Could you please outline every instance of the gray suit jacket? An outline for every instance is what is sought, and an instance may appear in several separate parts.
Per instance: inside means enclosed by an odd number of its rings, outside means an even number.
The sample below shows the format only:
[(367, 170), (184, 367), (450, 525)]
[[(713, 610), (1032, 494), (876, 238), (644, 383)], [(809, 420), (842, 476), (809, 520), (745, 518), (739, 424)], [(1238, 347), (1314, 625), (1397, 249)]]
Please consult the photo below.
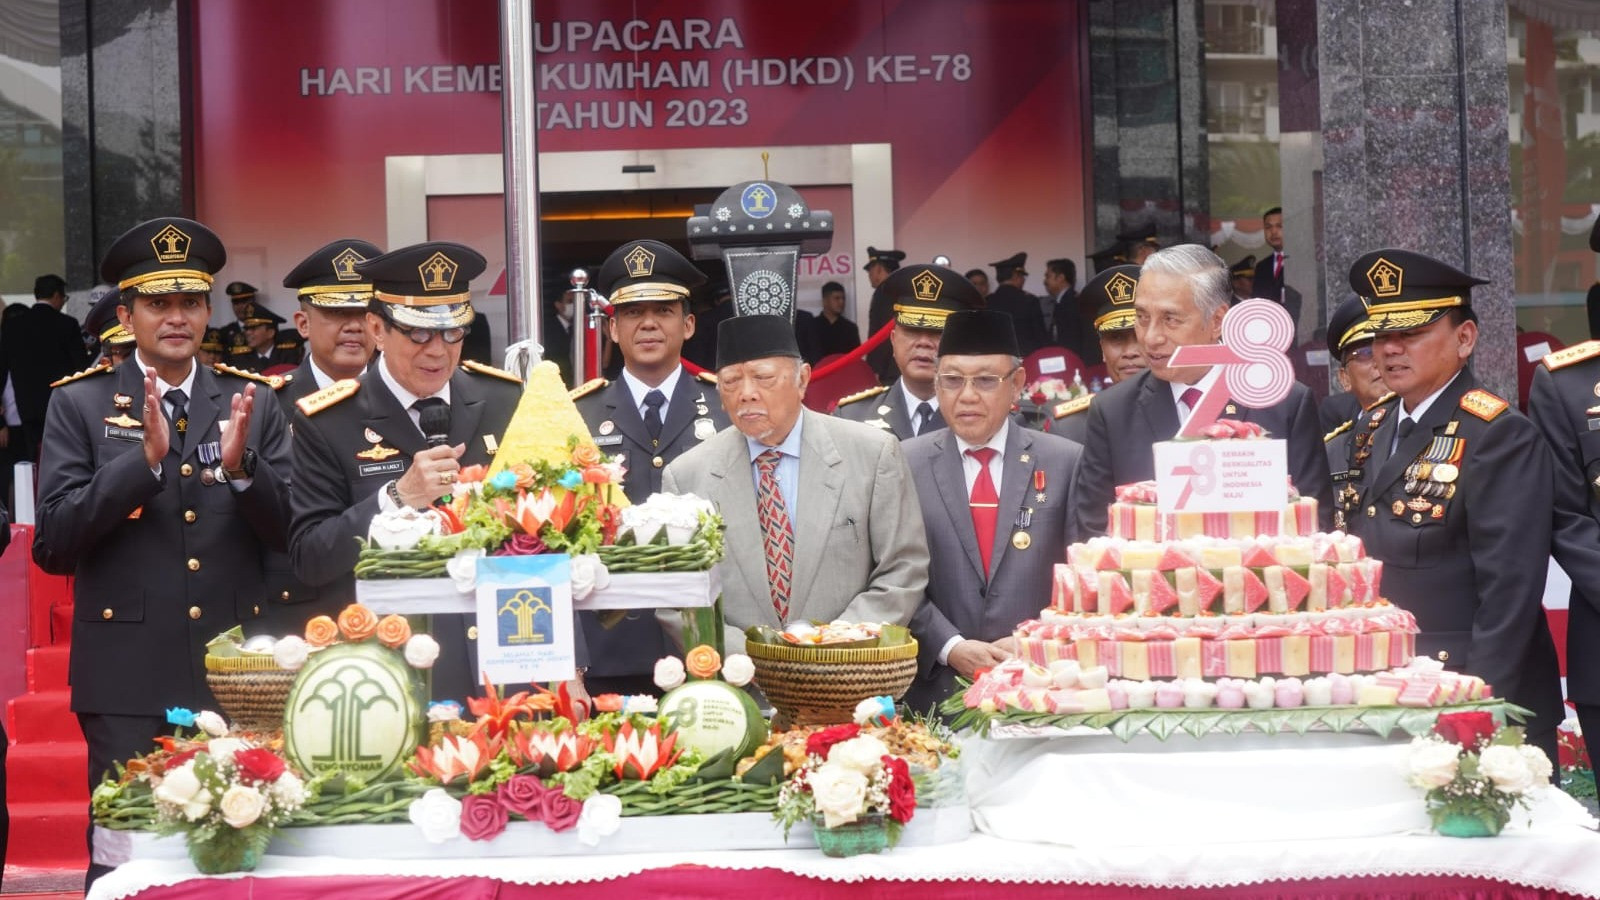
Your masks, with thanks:
[[(955, 670), (938, 663), (938, 652), (955, 635), (988, 642), (1008, 636), (1019, 622), (1036, 616), (1049, 604), (1054, 565), (1066, 561), (1066, 546), (1077, 538), (1069, 525), (1081, 447), (1067, 439), (1022, 428), (1009, 422), (989, 576), (982, 569), (957, 440), (949, 430), (914, 438), (903, 445), (918, 492), (931, 560), (926, 596), (911, 623), (919, 645), (919, 676), (906, 700), (913, 709), (926, 710), (955, 691)], [(1028, 545), (1020, 550), (1012, 540), (1026, 532)]]
[[(909, 623), (927, 587), (929, 554), (916, 495), (899, 441), (876, 428), (804, 410), (790, 620)], [(722, 566), (726, 653), (743, 652), (743, 630), (752, 625), (783, 627), (771, 603), (752, 467), (744, 434), (730, 427), (679, 457), (665, 469), (662, 487), (666, 492), (691, 493), (711, 500), (720, 511), (727, 529), (726, 556)], [(677, 611), (665, 611), (660, 619), (670, 635), (681, 645), (681, 624)]]

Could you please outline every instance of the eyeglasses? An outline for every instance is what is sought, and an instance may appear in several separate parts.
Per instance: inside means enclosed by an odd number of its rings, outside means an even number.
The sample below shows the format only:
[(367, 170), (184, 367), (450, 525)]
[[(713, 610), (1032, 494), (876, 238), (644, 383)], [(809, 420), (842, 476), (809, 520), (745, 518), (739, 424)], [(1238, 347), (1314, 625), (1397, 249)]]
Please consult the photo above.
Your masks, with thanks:
[(968, 376), (950, 373), (941, 373), (936, 376), (936, 382), (940, 390), (952, 394), (961, 393), (969, 383), (980, 393), (992, 393), (998, 390), (1016, 369), (1014, 369), (1004, 375), (986, 374)]
[(1358, 360), (1370, 362), (1374, 354), (1374, 350), (1372, 344), (1368, 344), (1357, 348), (1346, 351), (1344, 355), (1344, 362), (1348, 363), (1354, 360)]
[(463, 341), (470, 331), (470, 326), (458, 326), (444, 329), (430, 328), (413, 328), (391, 322), (391, 327), (407, 336), (410, 341), (418, 345), (424, 345), (428, 343), (437, 335), (447, 344), (457, 344)]

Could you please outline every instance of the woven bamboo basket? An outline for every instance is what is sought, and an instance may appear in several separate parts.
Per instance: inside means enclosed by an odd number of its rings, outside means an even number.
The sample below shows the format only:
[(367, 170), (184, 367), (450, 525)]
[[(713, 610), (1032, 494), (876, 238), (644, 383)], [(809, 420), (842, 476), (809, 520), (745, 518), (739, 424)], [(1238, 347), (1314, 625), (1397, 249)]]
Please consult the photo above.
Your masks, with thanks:
[(777, 712), (774, 721), (776, 728), (837, 724), (852, 721), (856, 705), (869, 697), (887, 695), (898, 701), (910, 687), (917, 672), (917, 642), (912, 639), (905, 644), (889, 647), (855, 648), (829, 648), (747, 642), (746, 651), (754, 663), (756, 683)]
[(297, 673), (279, 667), (271, 656), (216, 657), (209, 654), (205, 657), (208, 685), (228, 720), (235, 728), (259, 732), (272, 732), (282, 730), (287, 697)]

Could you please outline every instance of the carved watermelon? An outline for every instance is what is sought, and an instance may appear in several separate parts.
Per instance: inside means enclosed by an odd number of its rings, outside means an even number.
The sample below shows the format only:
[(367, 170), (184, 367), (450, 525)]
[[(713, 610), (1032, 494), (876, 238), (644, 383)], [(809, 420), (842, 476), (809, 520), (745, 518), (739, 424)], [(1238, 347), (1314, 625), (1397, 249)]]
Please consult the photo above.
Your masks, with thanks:
[(731, 751), (731, 759), (736, 761), (750, 755), (766, 740), (768, 733), (767, 723), (748, 693), (725, 682), (713, 680), (689, 681), (664, 695), (659, 702), (658, 716), (678, 729), (678, 745), (697, 749), (709, 759), (724, 751)]
[(298, 674), (290, 690), (285, 707), (284, 748), (286, 757), (308, 775), (342, 772), (373, 782), (396, 774), (423, 739), (425, 726), (420, 674), (407, 665), (401, 653), (374, 641), (336, 645), (316, 652)]

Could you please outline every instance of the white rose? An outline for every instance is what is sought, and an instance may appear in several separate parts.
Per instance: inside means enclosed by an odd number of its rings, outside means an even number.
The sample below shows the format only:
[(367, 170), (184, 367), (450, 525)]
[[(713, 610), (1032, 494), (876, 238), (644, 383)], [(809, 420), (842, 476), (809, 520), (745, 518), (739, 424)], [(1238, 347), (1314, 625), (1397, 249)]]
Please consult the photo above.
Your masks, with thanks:
[(828, 763), (839, 765), (868, 776), (881, 766), (882, 757), (890, 754), (887, 747), (878, 737), (871, 735), (862, 735), (833, 745), (828, 754)]
[(1552, 763), (1546, 753), (1540, 748), (1530, 745), (1520, 745), (1518, 748), (1533, 775), (1535, 784), (1541, 784), (1549, 781), (1553, 773)]
[(225, 721), (217, 712), (205, 710), (198, 713), (195, 718), (196, 727), (213, 737), (219, 737), (228, 733), (228, 727)]
[(603, 589), (609, 585), (609, 572), (596, 554), (582, 554), (572, 557), (570, 564), (570, 578), (573, 601), (585, 600), (594, 590)]
[(658, 699), (652, 695), (646, 694), (628, 695), (623, 698), (623, 706), (621, 711), (626, 715), (638, 714), (655, 715), (658, 711)]
[(1430, 790), (1449, 784), (1457, 775), (1461, 748), (1454, 744), (1426, 738), (1417, 738), (1412, 741), (1408, 762), (1411, 783), (1417, 787)]
[(612, 835), (619, 829), (622, 807), (621, 798), (608, 794), (597, 792), (584, 801), (577, 825), (579, 841), (588, 846), (597, 846), (601, 838)]
[(431, 843), (442, 843), (460, 836), (461, 802), (450, 796), (443, 788), (436, 788), (428, 791), (421, 797), (413, 801), (408, 808), (409, 820), (421, 829), (426, 840)]
[(292, 771), (286, 769), (282, 775), (268, 786), (268, 792), (275, 805), (284, 810), (298, 809), (306, 801), (306, 793), (303, 781)]
[(207, 745), (207, 751), (222, 769), (232, 769), (235, 765), (235, 752), (242, 750), (249, 749), (253, 746), (246, 741), (234, 738), (221, 737), (212, 739)]
[(1534, 785), (1534, 774), (1527, 761), (1518, 748), (1513, 746), (1496, 745), (1485, 748), (1479, 755), (1479, 772), (1491, 780), (1500, 791), (1511, 794), (1522, 794)]
[[(868, 788), (867, 776), (856, 770), (833, 764), (831, 760), (810, 773), (808, 777), (817, 810), (823, 814), (825, 827), (832, 828), (855, 821), (862, 812)], [(838, 750), (840, 745), (835, 745), (834, 752)]]
[(676, 657), (668, 656), (660, 659), (656, 662), (654, 670), (654, 682), (662, 691), (667, 691), (677, 687), (684, 683), (686, 676), (683, 661)]
[(753, 679), (755, 671), (752, 659), (744, 654), (731, 654), (724, 659), (722, 669), (722, 676), (725, 681), (736, 687), (742, 687), (746, 685)]
[(235, 784), (224, 792), (219, 805), (224, 821), (233, 828), (240, 829), (255, 823), (266, 808), (266, 798), (256, 788)]
[(486, 556), (486, 552), (481, 548), (460, 549), (446, 564), (446, 571), (459, 593), (472, 593), (476, 586), (478, 561)]
[(291, 671), (297, 671), (303, 667), (308, 658), (311, 646), (299, 636), (290, 635), (281, 639), (274, 645), (273, 652), (274, 661), (280, 668)]
[(167, 771), (160, 782), (154, 789), (153, 794), (156, 799), (173, 808), (188, 821), (195, 821), (206, 815), (210, 810), (212, 799), (210, 794), (200, 782), (194, 771), (192, 760), (179, 767)]
[(439, 644), (430, 635), (418, 633), (413, 635), (407, 642), (404, 649), (404, 657), (408, 665), (421, 669), (432, 668), (440, 652)]
[(380, 548), (388, 550), (406, 550), (415, 548), (424, 536), (442, 533), (442, 519), (432, 511), (418, 511), (408, 507), (400, 510), (380, 513), (373, 518), (369, 526), (368, 539)]

